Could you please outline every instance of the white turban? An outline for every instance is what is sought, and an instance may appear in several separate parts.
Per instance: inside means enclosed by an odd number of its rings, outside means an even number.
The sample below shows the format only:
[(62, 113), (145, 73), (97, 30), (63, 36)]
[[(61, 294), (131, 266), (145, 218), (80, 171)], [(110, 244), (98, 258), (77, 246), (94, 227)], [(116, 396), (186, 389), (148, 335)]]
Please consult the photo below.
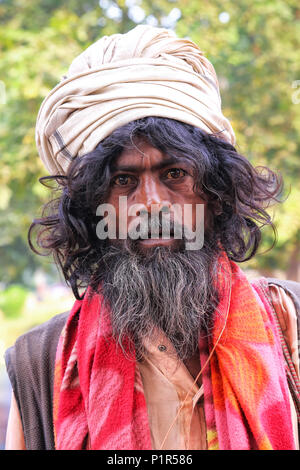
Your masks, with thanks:
[(39, 154), (49, 172), (53, 174), (65, 174), (71, 161), (77, 156), (83, 155), (93, 150), (106, 137), (116, 129), (131, 121), (149, 116), (156, 116), (175, 119), (199, 128), (209, 133), (218, 133), (219, 137), (235, 145), (234, 132), (229, 122), (222, 114), (218, 80), (213, 66), (196, 45), (190, 40), (178, 38), (169, 30), (141, 25), (126, 33), (103, 37), (90, 46), (73, 61), (67, 73), (60, 82), (43, 101), (38, 115), (36, 129), (36, 141)]

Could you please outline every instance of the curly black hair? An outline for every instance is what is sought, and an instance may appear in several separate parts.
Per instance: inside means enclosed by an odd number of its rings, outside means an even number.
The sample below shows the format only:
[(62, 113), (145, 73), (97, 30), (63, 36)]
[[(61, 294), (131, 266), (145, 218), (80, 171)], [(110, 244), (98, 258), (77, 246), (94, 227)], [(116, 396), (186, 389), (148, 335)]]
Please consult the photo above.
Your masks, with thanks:
[[(35, 253), (46, 256), (52, 254), (66, 281), (71, 287), (76, 298), (80, 299), (79, 288), (87, 286), (95, 268), (95, 263), (106, 242), (97, 238), (96, 231), (97, 220), (96, 207), (105, 201), (111, 184), (111, 167), (124, 148), (132, 147), (137, 139), (143, 139), (165, 154), (170, 154), (186, 158), (192, 163), (194, 170), (194, 191), (205, 197), (212, 220), (211, 232), (232, 260), (238, 262), (246, 261), (254, 256), (260, 244), (262, 227), (268, 225), (272, 227), (274, 238), (273, 247), (276, 241), (276, 229), (266, 209), (274, 202), (279, 202), (283, 187), (282, 177), (267, 167), (253, 167), (248, 159), (238, 153), (234, 146), (223, 140), (221, 135), (208, 134), (200, 129), (175, 120), (156, 117), (147, 117), (129, 123), (119, 128), (104, 140), (91, 152), (72, 161), (65, 176), (56, 175), (39, 178), (41, 183), (60, 194), (43, 207), (42, 217), (34, 219), (29, 229), (28, 240), (30, 247)], [(49, 184), (54, 180), (55, 186)]]

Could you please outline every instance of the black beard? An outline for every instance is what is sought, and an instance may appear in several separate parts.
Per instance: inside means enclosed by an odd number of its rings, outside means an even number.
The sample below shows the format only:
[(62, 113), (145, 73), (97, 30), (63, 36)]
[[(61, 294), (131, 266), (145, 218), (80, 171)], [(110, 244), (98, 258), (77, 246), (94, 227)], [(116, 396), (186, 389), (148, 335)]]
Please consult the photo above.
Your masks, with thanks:
[(158, 246), (142, 252), (139, 247), (139, 242), (128, 240), (116, 243), (107, 244), (96, 264), (97, 268), (94, 272), (90, 286), (96, 290), (101, 286), (100, 291), (111, 312), (111, 320), (113, 335), (125, 354), (124, 339), (129, 337), (134, 347), (138, 361), (146, 352), (143, 346), (143, 339), (155, 340), (155, 331), (162, 330), (172, 343), (180, 360), (185, 360), (193, 356), (197, 350), (201, 332), (208, 333), (212, 324), (213, 315), (218, 303), (218, 297), (217, 288), (211, 280), (215, 278), (218, 262), (218, 250), (215, 244), (206, 244), (199, 250), (190, 251), (184, 249), (184, 243), (177, 245), (176, 249), (164, 246)]

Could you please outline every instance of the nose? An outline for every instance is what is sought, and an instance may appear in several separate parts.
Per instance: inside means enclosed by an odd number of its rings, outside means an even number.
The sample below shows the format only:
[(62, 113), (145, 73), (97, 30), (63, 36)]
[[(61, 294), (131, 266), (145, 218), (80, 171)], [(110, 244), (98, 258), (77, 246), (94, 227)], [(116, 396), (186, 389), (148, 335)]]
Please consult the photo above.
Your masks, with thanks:
[(168, 196), (166, 191), (162, 184), (153, 177), (144, 177), (140, 182), (139, 187), (136, 193), (136, 202), (144, 205), (149, 213), (151, 212), (151, 207), (155, 205), (155, 210), (160, 211), (171, 207), (171, 203), (168, 199)]

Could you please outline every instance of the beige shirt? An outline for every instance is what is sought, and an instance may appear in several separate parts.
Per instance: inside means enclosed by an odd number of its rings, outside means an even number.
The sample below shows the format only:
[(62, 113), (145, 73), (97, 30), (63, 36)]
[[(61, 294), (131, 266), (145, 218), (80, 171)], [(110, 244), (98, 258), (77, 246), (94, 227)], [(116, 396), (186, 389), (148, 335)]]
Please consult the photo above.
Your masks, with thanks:
[[(184, 363), (178, 360), (173, 346), (161, 332), (154, 343), (145, 344), (148, 353), (146, 358), (139, 364), (144, 390), (148, 413), (152, 444), (153, 449), (177, 449), (181, 450), (190, 449), (206, 449), (206, 429), (203, 402), (203, 386), (199, 387), (194, 380)], [(175, 423), (168, 432), (183, 402), (184, 404)], [(168, 433), (167, 440), (163, 440)]]
[[(153, 343), (145, 342), (147, 354), (143, 361), (138, 364), (143, 384), (148, 413), (152, 444), (152, 448), (156, 450), (162, 449), (175, 450), (207, 450), (205, 417), (204, 413), (203, 386), (194, 384), (194, 380), (184, 363), (177, 359), (174, 348), (162, 332)], [(271, 284), (270, 289), (274, 307), (278, 315), (285, 338), (289, 347), (296, 370), (299, 376), (299, 360), (297, 336), (297, 317), (294, 305), (288, 294), (282, 288)], [(299, 441), (296, 409), (290, 394), (293, 429), (297, 449), (299, 449)], [(184, 405), (178, 415), (179, 409), (184, 401)]]

